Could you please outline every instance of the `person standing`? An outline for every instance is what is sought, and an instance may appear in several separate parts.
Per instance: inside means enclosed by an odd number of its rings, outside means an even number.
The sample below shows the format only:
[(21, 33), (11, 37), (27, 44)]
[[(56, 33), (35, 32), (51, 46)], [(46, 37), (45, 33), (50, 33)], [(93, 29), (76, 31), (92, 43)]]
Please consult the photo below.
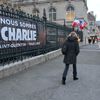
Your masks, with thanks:
[(64, 54), (64, 58), (63, 62), (65, 63), (65, 67), (62, 77), (62, 84), (65, 85), (66, 83), (65, 84), (67, 74), (69, 67), (70, 64), (73, 64), (73, 80), (78, 80), (77, 73), (76, 63), (77, 61), (77, 55), (78, 55), (80, 51), (79, 46), (77, 35), (74, 31), (70, 33), (65, 42), (66, 43), (62, 44), (66, 46), (66, 52)]
[(95, 41), (95, 37), (93, 37), (92, 42), (94, 45)]
[(88, 37), (88, 43), (91, 44), (91, 37)]

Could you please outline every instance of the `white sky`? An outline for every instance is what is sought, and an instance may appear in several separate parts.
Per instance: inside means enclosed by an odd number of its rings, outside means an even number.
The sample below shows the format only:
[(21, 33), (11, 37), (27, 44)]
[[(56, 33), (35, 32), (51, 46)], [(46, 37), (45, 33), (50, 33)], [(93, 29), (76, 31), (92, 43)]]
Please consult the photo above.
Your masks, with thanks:
[(94, 11), (94, 15), (96, 15), (96, 20), (98, 21), (99, 20), (100, 22), (100, 0), (87, 0), (88, 11)]

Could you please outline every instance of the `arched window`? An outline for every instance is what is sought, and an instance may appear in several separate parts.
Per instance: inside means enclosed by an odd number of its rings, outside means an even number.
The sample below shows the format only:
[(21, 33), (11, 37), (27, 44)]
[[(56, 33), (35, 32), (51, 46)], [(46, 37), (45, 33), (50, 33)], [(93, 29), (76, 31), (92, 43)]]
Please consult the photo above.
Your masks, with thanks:
[(74, 8), (71, 4), (67, 6), (69, 7), (66, 8), (66, 20), (69, 21), (73, 21), (75, 17), (75, 9)]
[(70, 5), (67, 7), (67, 11), (74, 11), (74, 7)]
[(49, 20), (51, 21), (55, 21), (56, 19), (56, 9), (54, 8), (50, 8), (49, 11)]

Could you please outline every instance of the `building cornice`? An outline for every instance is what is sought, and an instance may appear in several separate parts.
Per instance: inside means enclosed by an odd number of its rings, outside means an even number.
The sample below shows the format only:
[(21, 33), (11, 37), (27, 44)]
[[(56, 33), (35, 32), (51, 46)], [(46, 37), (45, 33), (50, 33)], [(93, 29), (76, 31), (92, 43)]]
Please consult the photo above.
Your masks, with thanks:
[[(33, 2), (35, 1), (29, 2), (22, 2), (14, 3), (15, 5), (24, 6), (33, 5), (35, 2), (36, 5), (39, 4), (43, 4), (50, 3), (50, 0), (45, 0), (47, 1), (38, 1), (36, 2), (37, 1)], [(64, 2), (64, 1), (68, 2), (69, 0), (52, 0), (53, 3), (60, 2)], [(79, 1), (83, 1), (86, 8), (88, 10), (87, 4), (87, 0), (76, 0)], [(72, 1), (73, 1), (75, 0), (70, 0)]]

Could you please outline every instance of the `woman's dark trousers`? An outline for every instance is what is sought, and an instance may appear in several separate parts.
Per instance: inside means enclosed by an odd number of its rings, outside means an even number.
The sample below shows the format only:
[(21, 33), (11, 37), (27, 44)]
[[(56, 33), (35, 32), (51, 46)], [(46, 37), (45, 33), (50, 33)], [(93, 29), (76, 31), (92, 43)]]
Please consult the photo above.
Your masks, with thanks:
[[(69, 64), (66, 64), (63, 74), (63, 78), (62, 76), (63, 80), (66, 80), (66, 78), (69, 68)], [(77, 71), (76, 64), (73, 64), (73, 78), (77, 77)]]

